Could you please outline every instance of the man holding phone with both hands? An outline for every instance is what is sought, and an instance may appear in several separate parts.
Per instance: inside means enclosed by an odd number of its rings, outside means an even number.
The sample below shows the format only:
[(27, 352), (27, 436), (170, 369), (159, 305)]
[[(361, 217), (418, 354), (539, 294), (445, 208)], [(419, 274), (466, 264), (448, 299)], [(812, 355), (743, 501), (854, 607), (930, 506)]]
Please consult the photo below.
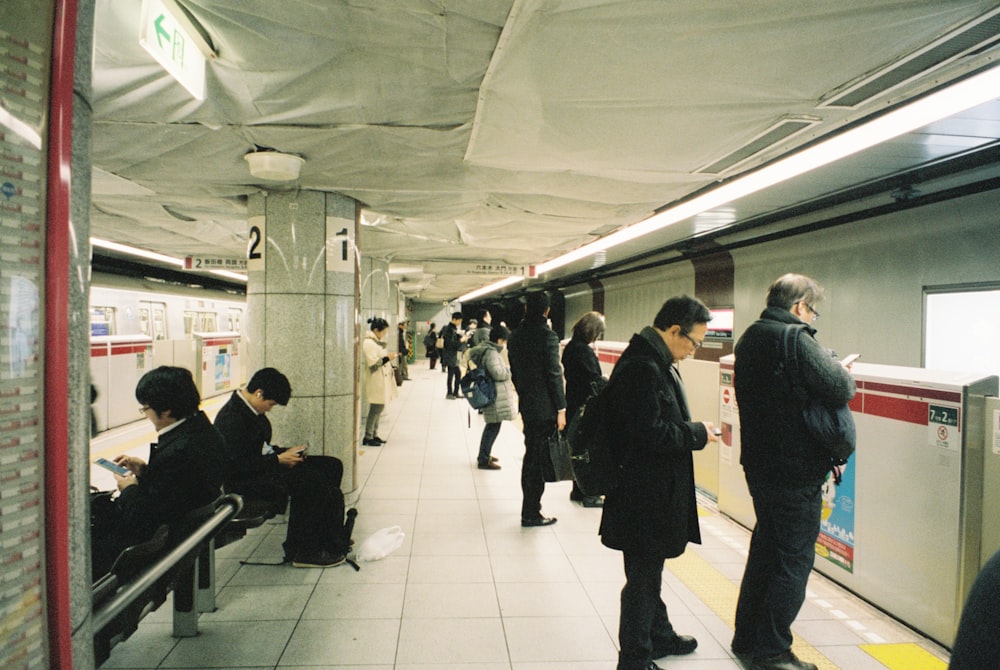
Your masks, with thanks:
[(271, 443), (272, 428), (266, 414), (277, 405), (287, 405), (292, 393), (287, 377), (274, 368), (263, 368), (255, 373), (245, 387), (235, 391), (216, 417), (215, 427), (224, 437), (228, 463), (226, 489), (252, 500), (262, 500), (283, 509), (287, 499), (291, 498), (288, 527), (284, 544), (285, 560), (295, 567), (331, 567), (344, 563), (349, 543), (344, 528), (345, 504), (340, 487), (344, 465), (336, 457), (308, 454), (304, 445), (284, 449)]

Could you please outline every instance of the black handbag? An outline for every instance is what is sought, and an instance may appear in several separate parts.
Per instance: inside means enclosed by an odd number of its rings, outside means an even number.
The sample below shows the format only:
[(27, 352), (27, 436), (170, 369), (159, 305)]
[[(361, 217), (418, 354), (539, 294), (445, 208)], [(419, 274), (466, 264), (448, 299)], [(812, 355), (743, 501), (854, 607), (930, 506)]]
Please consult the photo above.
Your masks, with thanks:
[(837, 464), (844, 464), (856, 448), (856, 429), (851, 410), (847, 404), (833, 408), (828, 407), (820, 401), (808, 397), (798, 380), (797, 337), (803, 326), (795, 324), (788, 324), (783, 333), (783, 347), (786, 371), (793, 391), (803, 402), (802, 416), (808, 431), (820, 447), (831, 456)]
[(570, 481), (574, 480), (572, 463), (571, 450), (569, 443), (562, 432), (557, 429), (546, 440), (543, 446), (541, 457), (543, 479), (547, 482)]

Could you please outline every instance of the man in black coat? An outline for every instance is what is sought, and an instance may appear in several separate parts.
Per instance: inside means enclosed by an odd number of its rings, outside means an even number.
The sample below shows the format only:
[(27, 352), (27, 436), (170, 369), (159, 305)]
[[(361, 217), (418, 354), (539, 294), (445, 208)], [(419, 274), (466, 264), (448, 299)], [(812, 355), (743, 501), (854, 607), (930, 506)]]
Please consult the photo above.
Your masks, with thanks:
[(545, 484), (542, 468), (542, 455), (548, 438), (566, 426), (566, 404), (560, 360), (558, 336), (547, 326), (547, 318), (550, 307), (550, 299), (547, 293), (541, 291), (529, 294), (524, 319), (508, 341), (508, 351), (511, 368), (512, 381), (519, 396), (519, 410), (524, 424), (525, 450), (521, 475), (522, 498), (521, 523), (523, 527), (547, 526), (556, 522), (555, 517), (544, 517), (541, 513), (541, 499)]
[(692, 453), (717, 440), (712, 423), (692, 421), (676, 362), (693, 354), (702, 344), (711, 315), (703, 303), (689, 296), (669, 298), (657, 313), (652, 326), (633, 336), (614, 369), (607, 388), (610, 433), (618, 436), (613, 448), (620, 467), (620, 484), (606, 495), (600, 530), (603, 545), (623, 551), (626, 583), (622, 591), (619, 630), (620, 653), (617, 670), (659, 670), (653, 658), (692, 653), (698, 644), (695, 638), (675, 633), (660, 595), (664, 560), (682, 554), (688, 542), (701, 543), (697, 514)]
[(821, 523), (821, 488), (831, 468), (831, 457), (810, 439), (802, 415), (802, 404), (788, 380), (782, 343), (786, 326), (807, 324), (796, 340), (799, 384), (807, 394), (832, 408), (846, 404), (857, 390), (849, 372), (814, 339), (815, 331), (810, 324), (820, 317), (814, 306), (823, 298), (823, 288), (810, 277), (786, 273), (768, 288), (766, 310), (742, 335), (735, 348), (734, 381), (741, 431), (741, 462), (757, 516), (737, 605), (732, 651), (752, 660), (752, 670), (816, 670), (816, 665), (799, 660), (791, 650), (791, 625), (804, 601), (806, 586), (815, 555), (815, 543)]
[(467, 337), (459, 332), (463, 317), (461, 312), (456, 312), (452, 314), (450, 323), (445, 325), (440, 331), (440, 335), (443, 340), (443, 347), (441, 351), (441, 364), (447, 371), (447, 377), (446, 382), (447, 388), (446, 399), (456, 399), (461, 397), (460, 384), (460, 364), (459, 357), (467, 341)]
[(304, 446), (285, 448), (272, 444), (272, 427), (266, 415), (276, 405), (286, 405), (291, 396), (291, 387), (286, 377), (275, 368), (263, 368), (253, 375), (245, 388), (235, 391), (216, 417), (215, 426), (224, 438), (228, 460), (227, 490), (251, 499), (259, 499), (283, 508), (287, 495), (291, 501), (286, 539), (284, 543), (285, 559), (295, 567), (331, 567), (343, 563), (348, 549), (344, 525), (344, 499), (340, 487), (343, 471), (342, 462), (336, 457), (306, 454)]
[[(119, 553), (127, 547), (150, 539), (158, 527), (165, 524), (174, 532), (181, 531), (188, 513), (213, 501), (220, 496), (223, 481), (224, 453), (223, 440), (203, 412), (199, 411), (200, 397), (190, 372), (184, 368), (161, 366), (143, 375), (136, 387), (135, 396), (140, 405), (139, 410), (157, 429), (157, 442), (150, 445), (148, 464), (138, 457), (122, 455), (113, 460), (130, 471), (127, 475), (114, 475), (121, 495), (92, 523), (92, 572), (95, 580), (108, 572)], [(172, 534), (171, 541), (180, 539)]]

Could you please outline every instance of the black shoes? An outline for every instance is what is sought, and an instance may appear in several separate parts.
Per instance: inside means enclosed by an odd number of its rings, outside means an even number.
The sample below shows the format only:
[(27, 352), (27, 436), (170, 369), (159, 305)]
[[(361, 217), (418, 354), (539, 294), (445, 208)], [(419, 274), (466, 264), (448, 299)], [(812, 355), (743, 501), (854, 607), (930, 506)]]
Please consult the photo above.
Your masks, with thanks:
[(586, 508), (594, 508), (603, 507), (604, 499), (600, 496), (585, 496), (579, 501), (582, 506)]
[(362, 444), (365, 446), (382, 446), (386, 441), (376, 436), (372, 438), (363, 438)]
[(453, 394), (449, 393), (446, 395), (446, 399), (457, 399), (457, 396)]
[(346, 558), (345, 554), (334, 554), (326, 550), (322, 550), (315, 553), (305, 553), (296, 556), (292, 563), (293, 567), (300, 568), (324, 568), (337, 566), (345, 562)]
[(694, 637), (685, 635), (674, 635), (674, 637), (665, 643), (654, 643), (652, 651), (653, 658), (660, 658), (671, 655), (686, 655), (692, 653), (697, 648), (698, 642)]
[(481, 463), (477, 465), (478, 469), (485, 470), (500, 470), (501, 466), (496, 462), (492, 460), (485, 464), (481, 464)]
[(774, 656), (759, 658), (754, 658), (750, 666), (750, 670), (817, 670), (817, 666), (812, 663), (801, 661), (790, 649)]
[(547, 526), (556, 523), (557, 519), (553, 517), (541, 517), (541, 516), (534, 519), (521, 519), (521, 527), (534, 527)]

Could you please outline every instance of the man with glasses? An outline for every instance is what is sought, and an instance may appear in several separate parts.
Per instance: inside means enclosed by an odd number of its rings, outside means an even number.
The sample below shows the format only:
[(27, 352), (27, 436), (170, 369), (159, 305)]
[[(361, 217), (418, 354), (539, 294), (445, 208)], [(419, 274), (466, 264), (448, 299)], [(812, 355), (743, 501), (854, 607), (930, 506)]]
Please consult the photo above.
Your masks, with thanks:
[(623, 552), (626, 583), (621, 593), (618, 670), (660, 670), (652, 659), (692, 653), (698, 645), (694, 637), (675, 633), (660, 594), (664, 559), (682, 555), (688, 542), (701, 543), (697, 513), (692, 453), (717, 440), (713, 423), (692, 421), (681, 378), (674, 364), (694, 353), (702, 344), (711, 315), (707, 307), (695, 298), (683, 296), (668, 299), (658, 312), (652, 324), (633, 336), (612, 372), (607, 388), (609, 434), (617, 436), (612, 448), (620, 467), (619, 485), (605, 496), (600, 532), (603, 544)]
[(799, 385), (808, 395), (834, 407), (846, 404), (855, 394), (855, 384), (849, 372), (816, 341), (812, 323), (820, 316), (814, 306), (823, 299), (823, 289), (814, 279), (798, 274), (786, 274), (769, 286), (764, 313), (742, 335), (735, 347), (734, 383), (741, 426), (741, 461), (757, 517), (737, 606), (732, 650), (739, 656), (751, 660), (750, 670), (816, 670), (816, 665), (799, 660), (792, 651), (791, 625), (803, 604), (821, 520), (821, 488), (831, 467), (831, 456), (809, 438), (802, 416), (802, 402), (794, 393), (785, 368), (783, 337), (786, 326), (806, 324), (796, 339)]
[(224, 465), (223, 439), (199, 408), (200, 396), (190, 371), (179, 367), (161, 366), (141, 376), (135, 391), (139, 414), (149, 420), (157, 431), (157, 442), (150, 445), (148, 462), (136, 456), (120, 455), (113, 460), (129, 472), (114, 475), (120, 495), (112, 505), (104, 505), (92, 515), (92, 571), (95, 581), (110, 570), (115, 559), (126, 547), (143, 542), (152, 537), (158, 526), (165, 524), (173, 531), (179, 530), (188, 513), (211, 502), (221, 495)]

